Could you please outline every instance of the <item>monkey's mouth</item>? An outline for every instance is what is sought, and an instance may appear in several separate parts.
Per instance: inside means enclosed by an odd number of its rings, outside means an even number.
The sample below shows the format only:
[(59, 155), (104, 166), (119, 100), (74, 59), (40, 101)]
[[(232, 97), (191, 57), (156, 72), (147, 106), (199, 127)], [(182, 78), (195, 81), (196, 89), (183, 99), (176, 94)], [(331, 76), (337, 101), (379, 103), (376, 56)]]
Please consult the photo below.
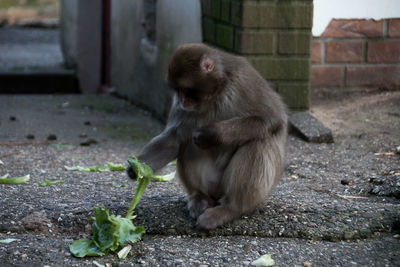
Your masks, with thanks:
[(191, 98), (186, 96), (184, 92), (180, 91), (178, 91), (178, 95), (179, 101), (182, 107), (182, 108), (186, 109), (190, 109), (194, 107), (194, 102)]

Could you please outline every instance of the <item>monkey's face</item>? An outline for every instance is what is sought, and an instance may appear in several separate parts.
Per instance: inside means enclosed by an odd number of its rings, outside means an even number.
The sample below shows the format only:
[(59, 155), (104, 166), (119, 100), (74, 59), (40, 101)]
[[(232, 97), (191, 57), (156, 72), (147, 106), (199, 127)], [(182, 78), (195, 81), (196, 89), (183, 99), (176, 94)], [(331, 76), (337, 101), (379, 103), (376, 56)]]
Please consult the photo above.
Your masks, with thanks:
[(207, 111), (212, 102), (213, 97), (213, 93), (208, 90), (210, 89), (206, 84), (199, 81), (196, 83), (194, 79), (189, 79), (185, 82), (181, 81), (176, 84), (169, 83), (176, 93), (176, 97), (179, 103), (180, 108), (186, 111), (195, 112), (200, 112)]
[(214, 69), (215, 63), (214, 59), (207, 55), (204, 45), (183, 45), (175, 51), (169, 64), (167, 77), (170, 87), (174, 89), (181, 108), (187, 111), (196, 112), (202, 112), (207, 110), (215, 97), (218, 87), (219, 82), (214, 73)]

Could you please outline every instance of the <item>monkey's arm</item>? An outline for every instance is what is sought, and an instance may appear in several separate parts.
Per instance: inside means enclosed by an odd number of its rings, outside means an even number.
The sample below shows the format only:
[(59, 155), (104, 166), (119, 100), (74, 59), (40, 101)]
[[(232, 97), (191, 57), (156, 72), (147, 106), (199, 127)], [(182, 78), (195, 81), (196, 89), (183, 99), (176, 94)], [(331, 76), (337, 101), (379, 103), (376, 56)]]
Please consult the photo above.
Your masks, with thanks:
[(286, 122), (285, 118), (274, 116), (265, 117), (259, 116), (248, 116), (246, 117), (238, 117), (222, 121), (199, 128), (193, 134), (193, 140), (196, 145), (204, 149), (219, 145), (241, 145), (252, 140), (261, 140), (280, 133), (286, 126)]
[[(179, 145), (178, 141), (176, 137), (176, 131), (172, 128), (168, 128), (159, 135), (155, 137), (145, 146), (141, 152), (137, 157), (140, 161), (145, 163), (155, 171), (159, 170), (167, 164), (172, 161), (177, 157), (179, 149)], [(136, 176), (133, 172), (129, 166), (127, 172), (131, 178), (136, 179)]]

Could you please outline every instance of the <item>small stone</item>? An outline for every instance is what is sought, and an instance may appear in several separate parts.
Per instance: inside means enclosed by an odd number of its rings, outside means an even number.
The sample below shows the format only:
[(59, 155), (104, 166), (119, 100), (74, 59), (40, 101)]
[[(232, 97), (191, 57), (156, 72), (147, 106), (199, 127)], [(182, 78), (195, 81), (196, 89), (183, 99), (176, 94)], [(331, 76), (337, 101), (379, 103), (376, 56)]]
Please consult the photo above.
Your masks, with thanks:
[(343, 179), (340, 181), (342, 185), (349, 185), (350, 183), (348, 180), (344, 179)]
[(313, 266), (311, 262), (306, 261), (306, 262), (303, 263), (303, 266), (306, 267), (312, 267)]
[(81, 146), (89, 146), (93, 144), (98, 144), (98, 141), (94, 139), (90, 139), (84, 142), (80, 143)]
[(334, 143), (332, 132), (327, 128), (319, 121), (315, 117), (314, 118), (310, 112), (306, 111), (307, 112), (299, 112), (295, 113), (290, 116), (289, 120), (291, 127), (291, 132), (298, 134), (300, 137), (309, 142), (318, 143)]
[(57, 136), (53, 134), (50, 134), (47, 138), (47, 140), (52, 141), (57, 140)]
[(26, 137), (26, 138), (31, 140), (36, 138), (35, 137), (33, 134), (28, 134)]
[(376, 186), (376, 188), (375, 186), (371, 192), (374, 194), (378, 194), (381, 190), (380, 186)]
[(81, 134), (78, 136), (81, 138), (86, 138), (89, 136), (85, 133)]
[(10, 121), (16, 121), (16, 117), (15, 116), (11, 116), (9, 117)]
[(91, 122), (90, 121), (86, 121), (85, 120), (84, 125), (89, 125), (87, 126), (91, 125)]

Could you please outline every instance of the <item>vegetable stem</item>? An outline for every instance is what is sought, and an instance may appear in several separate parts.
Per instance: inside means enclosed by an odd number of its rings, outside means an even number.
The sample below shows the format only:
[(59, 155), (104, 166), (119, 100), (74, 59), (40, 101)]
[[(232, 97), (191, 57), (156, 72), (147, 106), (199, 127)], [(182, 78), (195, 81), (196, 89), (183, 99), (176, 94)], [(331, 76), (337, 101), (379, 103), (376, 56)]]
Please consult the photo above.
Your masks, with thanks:
[(138, 181), (138, 185), (135, 192), (135, 195), (131, 202), (130, 206), (126, 215), (126, 218), (131, 219), (133, 215), (133, 212), (136, 206), (139, 202), (146, 188), (150, 182), (151, 181), (151, 177), (143, 177)]

